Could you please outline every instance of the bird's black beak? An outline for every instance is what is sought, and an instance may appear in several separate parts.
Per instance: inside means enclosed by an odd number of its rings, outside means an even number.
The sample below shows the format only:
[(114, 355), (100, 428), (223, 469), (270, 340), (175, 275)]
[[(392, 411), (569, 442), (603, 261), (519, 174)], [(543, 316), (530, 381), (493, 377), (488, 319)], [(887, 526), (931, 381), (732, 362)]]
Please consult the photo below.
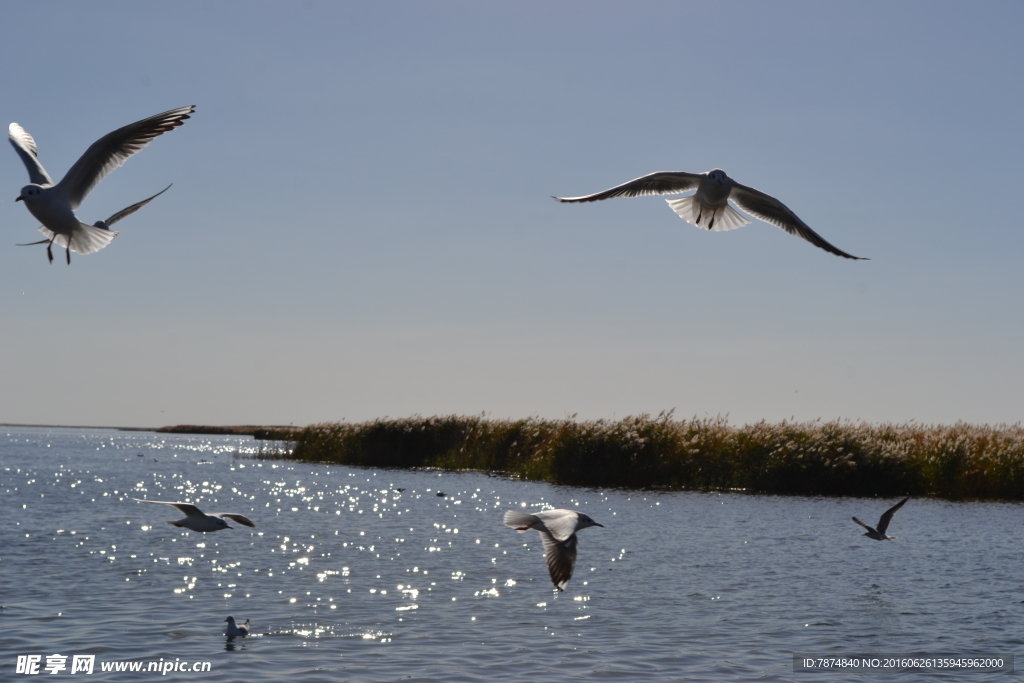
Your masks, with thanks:
[(597, 526), (604, 528), (604, 525), (595, 522), (594, 524)]
[(20, 196), (15, 199), (16, 203), (18, 201), (22, 201), (24, 198), (21, 196)]

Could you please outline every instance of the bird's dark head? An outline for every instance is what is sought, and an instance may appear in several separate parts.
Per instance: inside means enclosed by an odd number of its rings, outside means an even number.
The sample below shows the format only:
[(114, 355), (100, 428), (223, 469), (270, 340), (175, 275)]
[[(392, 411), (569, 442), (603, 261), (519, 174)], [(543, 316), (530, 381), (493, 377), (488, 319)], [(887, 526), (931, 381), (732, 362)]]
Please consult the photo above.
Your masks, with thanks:
[(726, 180), (728, 176), (723, 170), (719, 169), (714, 169), (707, 174), (709, 179), (717, 183), (721, 184)]
[(595, 521), (587, 515), (582, 513), (578, 513), (578, 518), (577, 531), (589, 527), (594, 526), (598, 526), (603, 528), (603, 525)]

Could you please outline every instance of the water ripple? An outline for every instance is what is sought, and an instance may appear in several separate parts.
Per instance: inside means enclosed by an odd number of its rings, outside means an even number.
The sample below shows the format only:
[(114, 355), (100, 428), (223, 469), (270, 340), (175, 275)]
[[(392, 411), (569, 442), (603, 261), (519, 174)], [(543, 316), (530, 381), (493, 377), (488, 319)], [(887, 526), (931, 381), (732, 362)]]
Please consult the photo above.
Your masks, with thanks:
[[(420, 681), (706, 680), (791, 679), (791, 652), (1011, 652), (1022, 640), (1010, 627), (1024, 608), (1020, 594), (1024, 573), (1014, 553), (1021, 505), (913, 500), (893, 523), (899, 540), (880, 544), (863, 538), (849, 517), (880, 506), (865, 500), (747, 496), (742, 494), (600, 491), (502, 479), (482, 474), (362, 469), (251, 460), (259, 448), (251, 439), (88, 430), (9, 428), (0, 443), (0, 500), (7, 522), (0, 530), (0, 645), (9, 660), (13, 654), (95, 654), (100, 660), (212, 660), (216, 675), (252, 681)], [(606, 527), (581, 533), (577, 571), (566, 593), (553, 592), (537, 534), (517, 534), (500, 523), (505, 508), (581, 508)], [(248, 515), (257, 525), (201, 535), (166, 524), (178, 512), (131, 499), (188, 500), (209, 511), (228, 510)], [(253, 637), (226, 642), (222, 624), (227, 614), (252, 621)], [(900, 680), (935, 680), (937, 674), (907, 673)]]

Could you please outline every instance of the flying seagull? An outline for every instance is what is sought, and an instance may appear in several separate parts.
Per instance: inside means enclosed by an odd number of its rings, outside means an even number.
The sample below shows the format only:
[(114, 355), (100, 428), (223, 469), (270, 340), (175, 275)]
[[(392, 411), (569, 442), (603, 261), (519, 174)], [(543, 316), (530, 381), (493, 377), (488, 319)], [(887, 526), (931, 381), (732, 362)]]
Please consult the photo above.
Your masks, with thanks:
[(37, 243), (47, 243), (48, 261), (53, 262), (52, 243), (66, 247), (66, 260), (70, 265), (70, 251), (85, 254), (96, 252), (109, 244), (120, 233), (109, 229), (109, 225), (135, 212), (154, 197), (131, 206), (108, 219), (91, 226), (79, 221), (74, 212), (93, 188), (111, 172), (151, 142), (154, 138), (183, 124), (196, 107), (190, 106), (168, 111), (125, 126), (106, 135), (92, 144), (59, 183), (54, 183), (38, 159), (38, 148), (32, 136), (16, 122), (9, 125), (9, 140), (26, 166), (31, 183), (23, 188), (15, 201), (24, 201), (27, 208), (42, 224), (38, 229), (47, 239)]
[(225, 635), (230, 639), (237, 637), (245, 637), (249, 635), (250, 631), (250, 622), (248, 618), (242, 626), (237, 625), (233, 616), (229, 616), (224, 620), (228, 624)]
[(178, 502), (156, 501), (132, 498), (139, 502), (169, 505), (174, 507), (187, 516), (179, 520), (167, 521), (167, 523), (178, 527), (182, 527), (199, 532), (210, 532), (233, 527), (229, 526), (225, 519), (229, 519), (245, 526), (255, 527), (254, 523), (243, 515), (235, 513), (217, 513), (207, 514), (202, 512), (196, 505), (185, 502)]
[(864, 535), (877, 541), (890, 540), (896, 538), (885, 535), (885, 533), (895, 513), (909, 500), (908, 496), (882, 514), (880, 518), (876, 529), (869, 526), (854, 516), (853, 521), (868, 530)]
[(786, 206), (772, 196), (738, 183), (719, 168), (706, 173), (662, 172), (652, 173), (596, 194), (566, 198), (554, 197), (561, 202), (574, 203), (595, 201), (618, 197), (673, 194), (696, 190), (695, 194), (685, 197), (666, 200), (674, 211), (687, 222), (709, 230), (722, 231), (738, 228), (751, 222), (728, 203), (730, 199), (741, 209), (754, 216), (833, 254), (850, 259), (867, 260), (842, 251), (823, 239)]
[(553, 583), (558, 590), (563, 591), (571, 578), (576, 558), (578, 544), (576, 534), (579, 530), (593, 526), (604, 526), (592, 520), (587, 514), (565, 509), (555, 509), (535, 512), (531, 514), (510, 510), (504, 514), (504, 524), (521, 532), (533, 529), (539, 532), (543, 542), (547, 566)]

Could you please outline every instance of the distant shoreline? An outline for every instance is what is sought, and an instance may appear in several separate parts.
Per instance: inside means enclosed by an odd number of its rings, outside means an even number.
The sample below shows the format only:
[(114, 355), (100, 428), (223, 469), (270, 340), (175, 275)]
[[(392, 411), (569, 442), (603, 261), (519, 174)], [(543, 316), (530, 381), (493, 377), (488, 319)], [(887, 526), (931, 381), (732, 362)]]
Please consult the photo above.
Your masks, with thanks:
[(279, 440), (303, 428), (291, 426), (234, 425), (222, 426), (200, 425), (177, 425), (158, 427), (133, 427), (81, 425), (30, 424), (25, 423), (0, 423), (0, 427), (56, 428), (65, 429), (109, 429), (119, 431), (209, 435), (248, 435), (258, 439), (269, 440)]
[(673, 490), (728, 490), (792, 495), (932, 496), (950, 499), (994, 499), (1024, 501), (1024, 425), (985, 425), (872, 424), (853, 421), (756, 423), (739, 427), (729, 425), (726, 417), (676, 420), (669, 411), (654, 417), (645, 414), (616, 420), (577, 421), (573, 418), (504, 420), (460, 415), (382, 419), (359, 423), (321, 423), (304, 427), (244, 425), (173, 425), (153, 429), (14, 424), (0, 424), (9, 427), (105, 429), (162, 433), (251, 436), (258, 441), (279, 442), (261, 446), (256, 458), (378, 467), (474, 470), (564, 485)]
[(43, 428), (82, 429), (110, 429), (120, 431), (158, 431), (158, 428), (142, 427), (130, 427), (112, 426), (106, 425), (102, 426), (96, 425), (67, 425), (49, 424), (27, 423), (0, 423), (0, 427), (20, 427)]
[(675, 490), (727, 490), (790, 495), (931, 496), (949, 499), (994, 499), (1024, 501), (1024, 425), (975, 425), (873, 424), (849, 421), (757, 423), (731, 427), (725, 417), (676, 421), (670, 412), (656, 416), (642, 415), (616, 420), (581, 421), (540, 419), (502, 420), (457, 415), (375, 420), (371, 422), (315, 424), (277, 437), (290, 444), (287, 448), (265, 448), (257, 458), (360, 466), (484, 471), (531, 480), (577, 486)]

